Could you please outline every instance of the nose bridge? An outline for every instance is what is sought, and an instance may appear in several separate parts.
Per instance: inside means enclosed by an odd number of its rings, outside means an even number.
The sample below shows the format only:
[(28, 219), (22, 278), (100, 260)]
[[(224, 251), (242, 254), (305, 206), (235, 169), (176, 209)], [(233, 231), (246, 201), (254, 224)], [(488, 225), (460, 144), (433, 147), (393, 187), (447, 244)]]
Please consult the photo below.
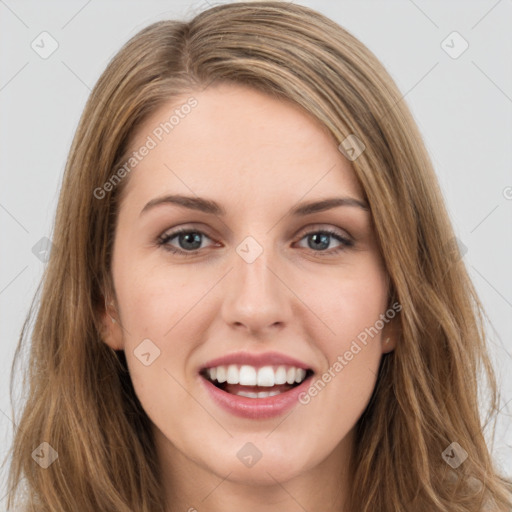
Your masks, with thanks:
[(258, 242), (253, 236), (248, 236), (237, 246), (236, 250), (238, 258), (235, 261), (235, 278), (236, 282), (235, 289), (239, 299), (253, 299), (257, 296), (268, 301), (276, 297), (277, 289), (276, 276), (268, 269), (277, 266), (276, 255), (270, 243), (271, 237), (268, 235), (262, 243)]
[(265, 246), (253, 237), (248, 235), (236, 248), (236, 255), (234, 259), (234, 268), (227, 289), (227, 294), (224, 301), (224, 312), (225, 320), (231, 324), (243, 324), (251, 330), (258, 330), (285, 321), (288, 309), (286, 288), (278, 277), (278, 256), (270, 245), (271, 236), (267, 236)]
[(272, 260), (275, 260), (275, 255), (267, 242), (265, 250), (253, 237), (247, 237), (236, 249), (238, 257), (235, 270), (240, 288), (240, 292), (245, 292), (250, 289), (254, 293), (268, 292), (272, 284), (268, 282), (276, 278), (269, 270), (272, 266)]

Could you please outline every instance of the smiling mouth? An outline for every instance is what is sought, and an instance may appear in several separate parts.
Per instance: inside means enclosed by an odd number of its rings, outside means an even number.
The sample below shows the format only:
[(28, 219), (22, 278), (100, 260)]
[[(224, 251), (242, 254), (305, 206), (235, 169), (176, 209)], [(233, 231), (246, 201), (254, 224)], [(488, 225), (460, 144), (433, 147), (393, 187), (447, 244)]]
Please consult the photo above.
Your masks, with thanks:
[(219, 366), (203, 369), (199, 374), (222, 391), (237, 396), (258, 399), (280, 395), (300, 385), (306, 380), (312, 376), (314, 372), (310, 369), (306, 369), (290, 366), (281, 365), (277, 366), (265, 366), (258, 368), (248, 365), (236, 365), (232, 364), (228, 366)]

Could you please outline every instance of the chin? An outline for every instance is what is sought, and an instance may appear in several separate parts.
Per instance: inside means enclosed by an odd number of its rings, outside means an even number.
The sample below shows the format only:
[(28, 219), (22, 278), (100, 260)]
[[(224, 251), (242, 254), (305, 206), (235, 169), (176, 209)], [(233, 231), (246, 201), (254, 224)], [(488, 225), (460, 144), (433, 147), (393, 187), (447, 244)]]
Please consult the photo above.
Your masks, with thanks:
[[(204, 462), (209, 471), (216, 473), (222, 479), (229, 475), (228, 480), (242, 484), (253, 485), (275, 485), (276, 481), (283, 482), (296, 478), (313, 467), (321, 461), (321, 457), (314, 457), (310, 451), (311, 447), (303, 452), (296, 450), (292, 451), (282, 443), (283, 436), (273, 434), (269, 435), (269, 431), (263, 433), (240, 435), (223, 442), (216, 442), (211, 448), (205, 447), (205, 453), (212, 454)], [(288, 435), (288, 440), (295, 446), (301, 442), (294, 443)], [(202, 459), (204, 454), (200, 454)]]

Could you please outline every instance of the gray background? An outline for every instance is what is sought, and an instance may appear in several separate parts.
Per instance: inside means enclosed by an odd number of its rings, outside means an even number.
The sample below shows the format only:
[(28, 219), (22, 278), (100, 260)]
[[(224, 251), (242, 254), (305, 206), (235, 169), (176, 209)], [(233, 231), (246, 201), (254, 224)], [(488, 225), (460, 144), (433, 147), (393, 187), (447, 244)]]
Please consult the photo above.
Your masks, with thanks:
[[(512, 371), (512, 172), (512, 67), (511, 0), (459, 1), (332, 1), (297, 1), (314, 8), (340, 23), (371, 49), (391, 73), (413, 113), (430, 151), (459, 241), (468, 249), (463, 258), (491, 321), (488, 332), (502, 396), (494, 450), (495, 460), (505, 473), (512, 477)], [(12, 438), (13, 423), (8, 393), (10, 367), (20, 330), (45, 265), (31, 250), (44, 237), (51, 238), (53, 220), (65, 161), (80, 115), (92, 87), (110, 59), (128, 39), (145, 26), (160, 19), (189, 17), (209, 6), (205, 0), (195, 2), (165, 1), (37, 1), (0, 0), (0, 173), (0, 338), (3, 351), (0, 367), (0, 456), (4, 456)], [(45, 60), (31, 47), (32, 41), (42, 46), (40, 34), (46, 30), (58, 44), (57, 50)], [(457, 31), (470, 47), (454, 59), (445, 50), (458, 54), (463, 46), (451, 32)], [(0, 511), (6, 507), (2, 498), (5, 492), (0, 486)], [(50, 48), (50, 39), (45, 39), (45, 49)], [(3, 486), (5, 471), (0, 477)]]

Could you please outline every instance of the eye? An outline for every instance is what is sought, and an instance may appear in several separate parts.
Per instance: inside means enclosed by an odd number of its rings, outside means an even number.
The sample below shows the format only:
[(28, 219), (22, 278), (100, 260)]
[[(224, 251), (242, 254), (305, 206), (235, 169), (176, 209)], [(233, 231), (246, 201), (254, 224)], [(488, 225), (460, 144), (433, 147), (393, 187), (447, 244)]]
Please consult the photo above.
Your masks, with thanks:
[[(212, 239), (203, 232), (199, 230), (181, 228), (174, 231), (161, 235), (157, 240), (157, 245), (172, 253), (181, 255), (186, 257), (196, 255), (201, 249), (203, 238)], [(311, 230), (302, 235), (299, 241), (307, 239), (309, 250), (322, 256), (326, 256), (336, 254), (353, 246), (354, 242), (333, 229), (319, 229), (317, 230)], [(327, 250), (333, 238), (341, 244), (333, 249)], [(176, 238), (179, 248), (171, 243)]]
[[(157, 241), (158, 245), (171, 252), (181, 254), (185, 256), (191, 256), (198, 252), (201, 247), (202, 237), (210, 238), (202, 231), (182, 228), (169, 233), (165, 233), (159, 237)], [(173, 246), (170, 242), (174, 239), (177, 239), (181, 248)]]
[[(340, 234), (339, 232), (332, 229), (324, 229), (320, 230), (313, 230), (306, 233), (300, 240), (308, 239), (308, 247), (316, 253), (325, 253), (319, 255), (324, 256), (336, 254), (353, 246), (354, 242), (348, 238)], [(326, 250), (329, 246), (333, 238), (340, 243), (340, 246), (330, 250)]]

